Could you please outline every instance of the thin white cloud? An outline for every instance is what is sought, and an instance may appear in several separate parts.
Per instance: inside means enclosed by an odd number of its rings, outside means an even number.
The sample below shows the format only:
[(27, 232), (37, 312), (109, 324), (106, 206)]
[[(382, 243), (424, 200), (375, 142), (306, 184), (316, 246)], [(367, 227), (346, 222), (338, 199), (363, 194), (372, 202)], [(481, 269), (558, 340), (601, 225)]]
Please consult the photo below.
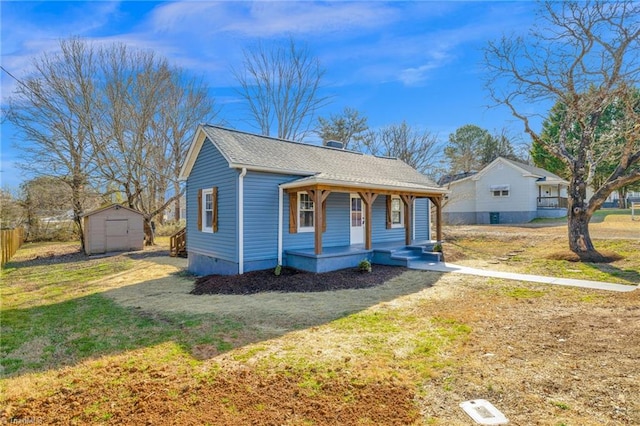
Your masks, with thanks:
[[(3, 67), (19, 78), (31, 68), (34, 59), (39, 57), (44, 53), (52, 53), (59, 50), (59, 40), (73, 36), (86, 37), (96, 30), (103, 28), (119, 11), (120, 1), (110, 1), (109, 2), (69, 3), (64, 4), (64, 19), (55, 18), (48, 14), (39, 14), (37, 10), (38, 4), (9, 2), (2, 5), (2, 63)], [(6, 75), (2, 75), (0, 91), (0, 104), (5, 105), (8, 96), (16, 89), (16, 81)]]
[(155, 9), (150, 20), (150, 26), (158, 32), (178, 33), (193, 32), (196, 37), (223, 33), (249, 38), (271, 38), (289, 34), (300, 35), (329, 34), (335, 32), (380, 28), (401, 18), (401, 10), (391, 4), (382, 2), (302, 2), (177, 2), (164, 5)]
[[(468, 43), (493, 38), (501, 31), (515, 25), (514, 20), (521, 16), (521, 4), (508, 8), (490, 3), (483, 4), (482, 15), (466, 24), (448, 20), (450, 27), (443, 29), (439, 26), (443, 18), (459, 13), (470, 5), (453, 2), (306, 2), (238, 2), (182, 1), (156, 5), (132, 27), (127, 27), (120, 33), (114, 33), (115, 22), (127, 12), (124, 2), (84, 2), (70, 5), (64, 20), (54, 19), (45, 25), (31, 21), (22, 13), (7, 23), (3, 13), (3, 65), (17, 74), (28, 67), (30, 60), (43, 52), (56, 50), (59, 39), (69, 37), (68, 29), (94, 43), (122, 42), (133, 48), (151, 49), (178, 65), (197, 74), (204, 74), (211, 85), (222, 86), (234, 84), (229, 72), (230, 66), (238, 65), (244, 48), (254, 41), (276, 39), (290, 34), (303, 42), (308, 42), (313, 53), (320, 57), (324, 66), (340, 80), (328, 83), (335, 85), (371, 82), (377, 83), (395, 81), (411, 86), (424, 84), (437, 72), (460, 58), (461, 52)], [(2, 102), (12, 85), (9, 78), (2, 78)]]
[[(503, 7), (497, 8), (490, 4), (481, 8), (481, 14), (467, 23), (462, 22), (444, 29), (427, 22), (421, 22), (425, 17), (419, 14), (419, 9), (405, 16), (405, 21), (399, 23), (391, 29), (386, 37), (381, 37), (357, 48), (357, 53), (348, 50), (332, 53), (337, 56), (342, 56), (336, 62), (348, 60), (357, 56), (361, 61), (353, 74), (353, 79), (369, 78), (373, 81), (383, 82), (398, 81), (407, 86), (421, 85), (428, 81), (439, 71), (459, 61), (466, 61), (471, 70), (476, 70), (476, 64), (468, 64), (470, 52), (478, 51), (484, 43), (505, 33), (521, 30), (529, 26), (530, 8), (521, 6), (507, 10)], [(444, 14), (460, 13), (456, 7), (469, 7), (457, 4), (450, 5), (450, 9), (440, 11)], [(420, 28), (407, 34), (403, 27)], [(498, 21), (502, 25), (494, 25)], [(345, 84), (351, 83), (344, 79)]]

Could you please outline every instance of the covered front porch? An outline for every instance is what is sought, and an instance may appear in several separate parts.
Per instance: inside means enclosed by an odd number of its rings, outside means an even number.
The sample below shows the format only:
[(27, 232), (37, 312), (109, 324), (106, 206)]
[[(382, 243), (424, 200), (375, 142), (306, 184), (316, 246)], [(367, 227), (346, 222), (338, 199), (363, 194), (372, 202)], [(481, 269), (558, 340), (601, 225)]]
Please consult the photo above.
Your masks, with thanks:
[[(405, 184), (406, 186), (378, 184), (369, 182), (365, 184), (345, 181), (333, 181), (315, 176), (280, 185), (280, 218), (278, 251), (280, 264), (299, 269), (319, 273), (356, 266), (365, 259), (375, 264), (406, 266), (414, 259), (440, 261), (440, 253), (433, 253), (434, 244), (442, 241), (442, 198), (445, 190), (413, 184)], [(363, 235), (360, 243), (354, 243), (353, 238), (350, 245), (330, 244), (327, 248), (323, 244), (323, 232), (332, 232), (331, 227), (336, 226), (335, 222), (327, 221), (326, 201), (332, 193), (347, 193), (359, 199), (361, 203), (361, 215), (352, 211), (352, 223), (362, 219)], [(288, 249), (283, 247), (282, 239), (284, 218), (283, 203), (285, 191), (289, 197), (289, 232), (295, 232), (294, 221), (303, 219), (293, 203), (299, 193), (307, 193), (305, 208), (309, 214), (309, 201), (313, 202), (313, 247), (292, 248)], [(427, 240), (416, 240), (415, 223), (415, 202), (419, 199), (428, 199), (432, 204), (435, 218), (429, 213), (427, 217), (420, 217), (420, 220), (429, 222)], [(384, 232), (393, 232), (394, 226), (398, 232), (398, 225), (403, 229), (404, 239), (391, 241), (383, 236)], [(386, 197), (386, 202), (379, 201), (376, 205), (378, 214), (373, 214), (374, 202), (381, 196)], [(395, 202), (403, 205), (401, 214), (396, 205), (390, 207)], [(383, 211), (386, 204), (386, 217), (383, 217)], [(430, 203), (422, 203), (428, 209)], [(402, 214), (402, 221), (397, 217)], [(401, 238), (401, 234), (393, 234)]]

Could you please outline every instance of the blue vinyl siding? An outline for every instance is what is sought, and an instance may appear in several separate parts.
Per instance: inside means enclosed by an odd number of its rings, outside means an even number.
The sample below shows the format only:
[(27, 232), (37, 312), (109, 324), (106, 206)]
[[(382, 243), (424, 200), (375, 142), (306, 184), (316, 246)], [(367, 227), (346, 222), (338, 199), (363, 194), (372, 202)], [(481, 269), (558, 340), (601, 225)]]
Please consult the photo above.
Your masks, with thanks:
[[(227, 261), (238, 262), (236, 238), (237, 234), (237, 193), (238, 171), (230, 168), (226, 161), (212, 143), (207, 139), (204, 143), (187, 180), (186, 188), (187, 204), (187, 252), (191, 251)], [(198, 190), (210, 188), (218, 186), (218, 232), (214, 233), (198, 231)]]
[[(373, 208), (372, 239), (372, 243), (399, 242), (405, 240), (405, 227), (386, 229), (386, 196), (380, 194), (374, 203)], [(429, 239), (429, 230), (428, 199), (424, 199), (420, 198), (415, 200), (415, 240), (425, 240)]]
[(430, 201), (426, 198), (420, 198), (415, 201), (415, 240), (422, 241), (430, 239), (429, 230), (430, 219), (429, 212)]
[(378, 196), (373, 205), (372, 241), (372, 243), (393, 242), (404, 241), (405, 237), (405, 231), (404, 227), (387, 229), (386, 226), (386, 196), (382, 195)]
[(327, 229), (323, 236), (323, 247), (333, 247), (350, 245), (350, 194), (346, 193), (336, 193), (330, 194), (326, 201), (327, 223)]
[[(245, 266), (249, 266), (250, 262), (268, 260), (273, 260), (273, 266), (277, 265), (278, 211), (278, 185), (282, 183), (296, 179), (296, 176), (255, 172), (249, 171), (244, 178), (244, 258)], [(288, 205), (282, 212), (288, 219)], [(288, 229), (288, 223), (284, 229)]]
[[(349, 245), (350, 231), (350, 205), (349, 194), (336, 192), (330, 194), (326, 200), (327, 224), (327, 230), (323, 234), (323, 247), (332, 247)], [(283, 245), (283, 250), (314, 248), (314, 232), (307, 232), (289, 233), (289, 199), (288, 194), (285, 194), (284, 201)]]

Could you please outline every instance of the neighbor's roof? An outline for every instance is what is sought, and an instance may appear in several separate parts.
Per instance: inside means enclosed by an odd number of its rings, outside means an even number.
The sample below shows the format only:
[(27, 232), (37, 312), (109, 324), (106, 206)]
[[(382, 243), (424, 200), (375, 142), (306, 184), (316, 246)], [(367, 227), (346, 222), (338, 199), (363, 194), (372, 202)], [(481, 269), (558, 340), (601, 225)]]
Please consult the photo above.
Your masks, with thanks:
[(560, 181), (566, 182), (563, 178), (553, 173), (541, 168), (523, 163), (501, 157), (498, 157), (502, 160), (507, 163), (509, 163), (526, 171), (535, 176), (542, 178), (547, 178), (547, 180)]
[(189, 175), (204, 141), (207, 139), (214, 144), (232, 168), (237, 168), (303, 176), (307, 177), (286, 185), (292, 187), (315, 183), (350, 184), (359, 186), (439, 192), (446, 192), (431, 180), (397, 158), (380, 157), (334, 148), (307, 144), (252, 134), (216, 126), (200, 125), (181, 172), (181, 178), (186, 179)]
[(536, 178), (540, 183), (549, 184), (564, 184), (568, 185), (567, 181), (561, 177), (544, 169), (502, 157), (498, 157), (479, 172), (471, 174), (459, 179), (453, 180), (449, 183), (454, 184), (467, 180), (478, 180), (492, 169), (498, 164), (505, 164), (520, 171), (525, 176)]

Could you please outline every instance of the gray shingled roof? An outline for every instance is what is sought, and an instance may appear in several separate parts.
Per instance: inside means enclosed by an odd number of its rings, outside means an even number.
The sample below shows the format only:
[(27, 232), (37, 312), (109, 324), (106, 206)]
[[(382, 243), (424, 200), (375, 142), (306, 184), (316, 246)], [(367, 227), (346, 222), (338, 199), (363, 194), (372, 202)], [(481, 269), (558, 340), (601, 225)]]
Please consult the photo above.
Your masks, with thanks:
[(559, 176), (544, 169), (534, 166), (526, 164), (512, 160), (502, 157), (503, 160), (523, 169), (529, 172), (534, 175), (542, 177), (546, 177), (547, 179), (564, 181), (565, 179)]
[(437, 184), (399, 159), (375, 156), (344, 150), (289, 141), (257, 135), (215, 126), (203, 125), (202, 128), (209, 140), (213, 142), (230, 164), (235, 167), (259, 168), (273, 171), (308, 176), (328, 180), (410, 188), (415, 187), (441, 189)]

